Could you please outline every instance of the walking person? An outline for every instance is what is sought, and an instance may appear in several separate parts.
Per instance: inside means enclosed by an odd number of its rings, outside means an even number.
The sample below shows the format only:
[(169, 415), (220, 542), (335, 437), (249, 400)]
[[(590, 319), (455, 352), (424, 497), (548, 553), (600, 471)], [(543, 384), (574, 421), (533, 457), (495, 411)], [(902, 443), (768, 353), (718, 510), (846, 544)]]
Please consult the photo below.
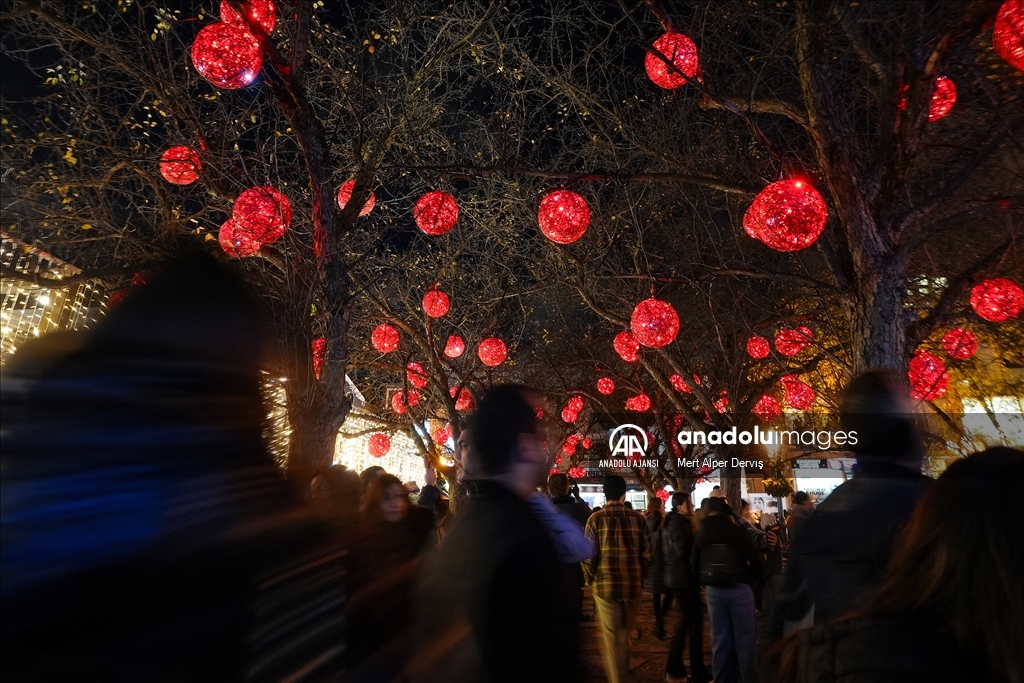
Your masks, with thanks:
[(660, 640), (666, 640), (666, 632), (664, 626), (664, 619), (672, 602), (672, 593), (666, 586), (664, 580), (664, 572), (663, 539), (662, 535), (665, 518), (664, 505), (663, 501), (655, 496), (651, 496), (644, 514), (649, 541), (653, 549), (651, 563), (644, 576), (644, 589), (653, 595), (652, 601), (655, 620), (655, 636)]
[[(666, 669), (665, 683), (709, 683), (713, 676), (704, 663), (703, 636), (703, 606), (700, 593), (700, 585), (691, 567), (691, 556), (697, 528), (691, 496), (683, 492), (674, 492), (671, 499), (672, 509), (668, 514), (663, 530), (663, 548), (665, 564), (665, 581), (672, 593), (681, 617), (672, 639)], [(688, 678), (682, 651), (689, 638), (689, 656), (692, 676)]]
[[(551, 502), (561, 514), (575, 521), (581, 533), (591, 514), (590, 508), (585, 504), (574, 499), (569, 493), (569, 481), (567, 476), (563, 473), (550, 474), (547, 483), (547, 489), (551, 498)], [(569, 585), (570, 595), (573, 602), (573, 610), (581, 619), (586, 618), (583, 612), (583, 599), (584, 575), (580, 561), (566, 561), (563, 556), (563, 570), (565, 578)]]
[(653, 551), (648, 539), (645, 520), (640, 514), (625, 507), (626, 484), (622, 476), (610, 475), (604, 479), (603, 489), (607, 502), (601, 510), (595, 512), (587, 521), (586, 534), (598, 544), (597, 554), (583, 564), (586, 578), (593, 591), (599, 626), (605, 672), (609, 683), (622, 683), (628, 671), (630, 640), (641, 598), (643, 572), (650, 562)]
[(712, 666), (715, 682), (720, 683), (759, 683), (755, 636), (755, 611), (752, 584), (761, 575), (764, 565), (763, 556), (754, 546), (745, 530), (735, 522), (731, 509), (723, 498), (711, 498), (691, 554), (691, 567), (705, 587), (712, 637)]

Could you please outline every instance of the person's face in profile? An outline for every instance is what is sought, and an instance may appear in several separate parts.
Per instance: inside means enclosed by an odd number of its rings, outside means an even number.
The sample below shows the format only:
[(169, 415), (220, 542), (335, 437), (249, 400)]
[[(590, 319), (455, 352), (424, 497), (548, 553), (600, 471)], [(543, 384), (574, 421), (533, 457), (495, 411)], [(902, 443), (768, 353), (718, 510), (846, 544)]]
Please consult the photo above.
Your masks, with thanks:
[(470, 438), (469, 429), (461, 430), (453, 455), (455, 463), (457, 481), (461, 482), (472, 479), (471, 472), (471, 467), (469, 466)]
[(403, 520), (409, 509), (408, 494), (404, 487), (398, 484), (392, 484), (387, 489), (381, 500), (381, 515), (384, 520), (388, 522), (397, 522)]

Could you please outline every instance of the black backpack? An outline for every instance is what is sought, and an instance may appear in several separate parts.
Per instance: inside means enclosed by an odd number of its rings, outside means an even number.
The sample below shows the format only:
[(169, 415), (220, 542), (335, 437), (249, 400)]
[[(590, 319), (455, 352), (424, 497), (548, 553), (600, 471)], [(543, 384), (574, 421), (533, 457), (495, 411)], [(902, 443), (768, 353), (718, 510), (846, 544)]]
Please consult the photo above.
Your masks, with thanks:
[(699, 578), (701, 584), (718, 587), (732, 587), (746, 579), (746, 564), (740, 553), (732, 544), (722, 543), (711, 543), (702, 548), (700, 555)]

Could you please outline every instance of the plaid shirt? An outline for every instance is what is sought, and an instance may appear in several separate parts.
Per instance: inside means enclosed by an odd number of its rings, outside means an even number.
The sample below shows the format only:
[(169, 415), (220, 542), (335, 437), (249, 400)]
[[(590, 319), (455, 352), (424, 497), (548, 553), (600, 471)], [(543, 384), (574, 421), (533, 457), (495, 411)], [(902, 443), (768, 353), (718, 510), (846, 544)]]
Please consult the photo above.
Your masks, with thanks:
[(596, 595), (606, 600), (631, 600), (640, 598), (644, 570), (649, 566), (654, 551), (649, 539), (645, 521), (641, 514), (627, 508), (620, 502), (609, 502), (606, 506), (591, 515), (586, 524), (585, 534), (597, 543), (598, 551), (594, 557), (582, 563), (586, 579)]

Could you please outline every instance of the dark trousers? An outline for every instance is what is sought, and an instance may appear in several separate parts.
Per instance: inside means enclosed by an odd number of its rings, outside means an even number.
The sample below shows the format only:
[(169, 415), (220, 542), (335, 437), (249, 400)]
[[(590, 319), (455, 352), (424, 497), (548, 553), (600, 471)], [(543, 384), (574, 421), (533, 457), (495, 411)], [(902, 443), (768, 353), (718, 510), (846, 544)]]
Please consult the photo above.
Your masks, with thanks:
[(673, 599), (673, 592), (664, 592), (662, 593), (653, 593), (653, 609), (656, 622), (659, 626), (663, 623), (663, 618), (668, 612), (671, 606)]
[(686, 639), (689, 638), (689, 654), (692, 673), (691, 678), (698, 683), (710, 681), (712, 677), (711, 673), (704, 664), (703, 637), (703, 607), (698, 586), (674, 589), (674, 595), (677, 606), (681, 613), (680, 621), (674, 633), (666, 666), (666, 672), (676, 677), (688, 676), (683, 660), (683, 652)]

